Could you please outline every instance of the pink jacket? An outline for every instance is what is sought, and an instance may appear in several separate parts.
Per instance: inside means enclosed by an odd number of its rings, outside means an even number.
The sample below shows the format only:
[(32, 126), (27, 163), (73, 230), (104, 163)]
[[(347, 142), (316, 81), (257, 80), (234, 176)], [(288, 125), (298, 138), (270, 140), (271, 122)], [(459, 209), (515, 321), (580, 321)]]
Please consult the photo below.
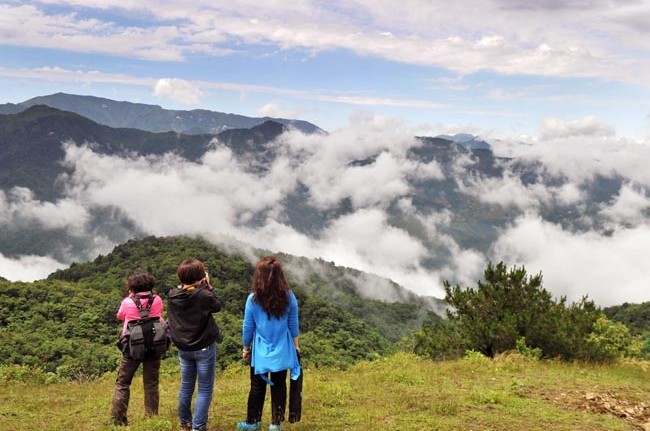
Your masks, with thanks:
[[(147, 296), (152, 292), (139, 292), (141, 293), (131, 294), (123, 299), (117, 314), (117, 319), (124, 321), (122, 331), (120, 337), (124, 336), (127, 328), (128, 322), (139, 319), (140, 317), (139, 311), (132, 297), (135, 295), (146, 298), (141, 300), (141, 305), (145, 308), (148, 302)], [(162, 316), (163, 308), (163, 304), (162, 300), (159, 296), (155, 295), (153, 297), (153, 303), (150, 310), (149, 317), (159, 317), (162, 322), (163, 320)]]

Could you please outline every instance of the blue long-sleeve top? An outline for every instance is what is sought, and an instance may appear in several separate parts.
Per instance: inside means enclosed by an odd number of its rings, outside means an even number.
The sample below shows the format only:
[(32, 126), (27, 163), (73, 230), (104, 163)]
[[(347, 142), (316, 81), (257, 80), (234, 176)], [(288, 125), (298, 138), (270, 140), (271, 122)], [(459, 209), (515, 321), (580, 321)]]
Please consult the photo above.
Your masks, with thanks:
[(280, 317), (269, 316), (260, 305), (253, 300), (254, 294), (252, 293), (248, 296), (245, 307), (244, 320), (242, 328), (242, 339), (244, 347), (252, 344), (251, 363), (255, 370), (255, 374), (263, 374), (285, 370), (290, 370), (291, 378), (295, 380), (300, 376), (300, 367), (293, 339), (299, 336), (298, 303), (293, 291), (288, 291), (289, 303), (287, 311)]

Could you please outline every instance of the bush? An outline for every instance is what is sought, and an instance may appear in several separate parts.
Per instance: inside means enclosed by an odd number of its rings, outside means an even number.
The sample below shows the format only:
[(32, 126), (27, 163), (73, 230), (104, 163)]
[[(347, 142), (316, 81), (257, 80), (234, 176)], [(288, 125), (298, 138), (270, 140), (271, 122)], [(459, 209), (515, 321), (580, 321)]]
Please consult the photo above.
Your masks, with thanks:
[(421, 356), (428, 357), (435, 360), (446, 360), (460, 358), (466, 350), (468, 344), (464, 339), (457, 325), (449, 321), (440, 320), (424, 327), (419, 331), (413, 333), (413, 352)]
[(596, 361), (610, 361), (621, 358), (623, 356), (637, 356), (639, 352), (635, 350), (635, 345), (627, 327), (621, 323), (616, 323), (611, 321), (603, 315), (594, 323), (593, 330), (586, 339), (589, 350), (589, 359)]
[(516, 348), (518, 352), (525, 357), (536, 359), (540, 359), (542, 355), (542, 350), (538, 347), (532, 348), (527, 345), (525, 337), (521, 337), (516, 340)]
[(447, 312), (451, 327), (446, 331), (424, 330), (416, 336), (416, 350), (433, 357), (447, 350), (464, 346), (490, 357), (503, 352), (516, 349), (530, 357), (558, 357), (564, 359), (606, 360), (620, 356), (624, 351), (623, 344), (630, 342), (630, 338), (623, 325), (619, 326), (607, 320), (593, 303), (584, 298), (579, 302), (567, 305), (564, 297), (554, 301), (550, 292), (542, 288), (542, 273), (530, 277), (523, 266), (508, 270), (504, 262), (495, 265), (489, 263), (484, 273), (484, 280), (478, 281), (476, 288), (453, 287), (445, 281), (445, 299), (451, 307)]

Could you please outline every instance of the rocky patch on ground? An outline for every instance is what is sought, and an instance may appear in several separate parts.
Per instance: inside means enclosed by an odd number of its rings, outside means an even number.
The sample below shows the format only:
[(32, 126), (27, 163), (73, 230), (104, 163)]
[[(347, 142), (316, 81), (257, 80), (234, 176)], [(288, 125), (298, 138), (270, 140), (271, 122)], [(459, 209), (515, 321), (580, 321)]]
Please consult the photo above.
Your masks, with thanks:
[(609, 391), (606, 392), (576, 391), (569, 393), (560, 393), (553, 399), (557, 403), (567, 404), (589, 412), (612, 415), (628, 421), (634, 424), (637, 429), (641, 431), (650, 431), (650, 401), (637, 401), (628, 396)]

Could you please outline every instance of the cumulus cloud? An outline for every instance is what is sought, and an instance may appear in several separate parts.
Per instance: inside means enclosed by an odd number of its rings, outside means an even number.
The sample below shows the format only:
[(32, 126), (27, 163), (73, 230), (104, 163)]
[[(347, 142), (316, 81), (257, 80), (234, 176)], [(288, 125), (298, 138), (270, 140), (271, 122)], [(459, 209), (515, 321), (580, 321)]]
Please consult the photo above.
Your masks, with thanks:
[(159, 79), (156, 84), (154, 90), (156, 96), (168, 98), (186, 105), (195, 106), (199, 105), (202, 93), (201, 90), (186, 80), (174, 78), (166, 78), (164, 79)]
[(27, 282), (45, 278), (51, 273), (58, 269), (67, 266), (62, 262), (60, 262), (47, 256), (39, 256), (33, 255), (21, 256), (17, 258), (9, 258), (0, 253), (0, 276), (13, 281), (23, 281)]
[[(172, 154), (157, 156), (122, 156), (97, 154), (90, 147), (66, 142), (64, 164), (71, 172), (60, 180), (67, 194), (56, 202), (39, 202), (24, 188), (0, 194), (0, 224), (17, 223), (17, 214), (44, 228), (67, 229), (70, 233), (98, 238), (93, 246), (107, 248), (111, 243), (108, 235), (95, 235), (88, 221), (96, 211), (108, 208), (116, 213), (114, 219), (127, 218), (135, 231), (157, 235), (196, 234), (221, 243), (228, 237), (265, 249), (331, 261), (391, 279), (417, 293), (441, 297), (443, 280), (473, 287), (488, 260), (503, 260), (510, 265), (523, 263), (530, 272), (543, 271), (546, 288), (574, 299), (586, 293), (602, 305), (647, 300), (640, 286), (648, 281), (643, 264), (650, 233), (647, 217), (649, 178), (644, 162), (650, 154), (647, 146), (606, 137), (595, 144), (587, 137), (536, 141), (531, 145), (500, 143), (494, 147), (518, 154), (520, 161), (503, 161), (503, 177), (467, 174), (476, 160), (459, 153), (453, 166), (415, 160), (410, 150), (423, 144), (404, 123), (360, 112), (350, 120), (350, 125), (327, 134), (305, 135), (295, 130), (282, 134), (265, 149), (275, 156), (271, 162), (254, 154), (238, 155), (216, 141), (197, 163)], [(475, 250), (456, 242), (453, 232), (465, 228), (451, 211), (419, 207), (413, 188), (421, 182), (428, 187), (456, 184), (477, 203), (504, 207), (519, 217), (500, 232), (490, 251)], [(620, 175), (628, 179), (624, 186), (591, 212), (608, 223), (590, 225), (579, 231), (543, 220), (541, 207), (582, 210), (589, 198), (589, 178), (597, 174)], [(289, 199), (300, 199), (303, 209), (321, 221), (313, 227), (298, 226), (287, 211)], [(526, 181), (519, 178), (520, 162), (532, 170)], [(43, 268), (68, 263), (51, 258)]]
[(495, 153), (500, 156), (513, 158), (535, 164), (540, 164), (543, 171), (552, 176), (566, 178), (569, 182), (580, 184), (592, 181), (595, 176), (613, 177), (618, 176), (626, 178), (645, 187), (650, 186), (650, 171), (646, 166), (646, 161), (650, 159), (650, 145), (630, 139), (613, 136), (577, 136), (542, 139), (538, 136), (523, 140), (518, 139), (507, 139), (490, 142)]
[[(420, 144), (402, 124), (379, 117), (359, 114), (351, 127), (335, 131), (329, 135), (305, 135), (296, 131), (287, 132), (269, 146), (277, 154), (273, 162), (260, 169), (259, 162), (249, 155), (238, 157), (218, 142), (196, 164), (171, 153), (163, 156), (129, 157), (102, 155), (94, 152), (90, 146), (78, 146), (70, 142), (63, 145), (66, 153), (64, 163), (72, 172), (61, 180), (66, 186), (66, 201), (75, 202), (87, 213), (96, 208), (115, 208), (140, 231), (158, 235), (197, 234), (219, 242), (231, 237), (258, 247), (310, 257), (317, 257), (387, 277), (419, 293), (441, 296), (442, 275), (454, 274), (454, 268), (467, 268), (467, 262), (475, 270), (475, 256), (459, 248), (449, 236), (438, 241), (446, 247), (456, 247), (446, 272), (434, 271), (423, 264), (429, 252), (425, 242), (391, 223), (387, 208), (401, 199), (407, 202), (410, 191), (409, 181), (443, 178), (442, 168), (435, 162), (422, 163), (408, 158), (408, 148)], [(352, 204), (351, 211), (331, 216), (320, 230), (307, 233), (298, 231), (290, 225), (285, 212), (285, 199), (299, 189), (299, 184), (306, 185), (310, 203), (315, 207), (314, 211), (335, 209), (348, 198)], [(431, 225), (449, 222), (449, 216), (431, 214), (421, 216)], [(438, 235), (434, 227), (430, 225), (430, 241)], [(75, 225), (70, 218), (70, 229)]]
[(552, 197), (551, 193), (547, 187), (541, 183), (536, 183), (525, 185), (519, 177), (515, 177), (512, 173), (506, 172), (505, 176), (501, 178), (472, 178), (464, 183), (460, 182), (463, 192), (474, 196), (483, 202), (490, 204), (494, 204), (506, 207), (514, 206), (522, 210), (537, 209), (542, 205), (549, 203)]
[(602, 204), (600, 213), (604, 216), (615, 226), (623, 225), (630, 226), (638, 226), (648, 221), (650, 214), (650, 199), (644, 189), (633, 184), (627, 183), (622, 186), (619, 193), (609, 205)]
[(83, 229), (90, 217), (88, 210), (77, 202), (71, 199), (62, 199), (55, 202), (49, 202), (37, 200), (29, 189), (22, 187), (16, 187), (6, 193), (0, 189), (0, 226), (13, 228), (34, 225), (48, 229), (69, 229), (70, 231)]
[(631, 228), (622, 228), (615, 231), (610, 235), (603, 235), (593, 231), (581, 233), (575, 233), (564, 230), (561, 226), (547, 222), (536, 216), (523, 216), (499, 237), (493, 248), (493, 257), (495, 261), (504, 261), (511, 265), (524, 265), (530, 273), (542, 272), (544, 277), (544, 287), (552, 292), (558, 297), (563, 295), (572, 301), (576, 301), (586, 294), (599, 305), (604, 306), (618, 304), (625, 302), (641, 302), (650, 300), (650, 292), (647, 287), (650, 283), (650, 274), (647, 270), (647, 257), (650, 253), (650, 226), (646, 224)]
[(257, 109), (257, 114), (262, 117), (281, 118), (298, 118), (304, 111), (301, 109), (296, 109), (292, 110), (288, 109), (284, 109), (278, 102), (270, 102)]
[(589, 116), (578, 120), (568, 121), (564, 121), (552, 118), (545, 118), (540, 127), (539, 135), (542, 140), (562, 138), (567, 138), (577, 136), (602, 137), (612, 136), (616, 133), (613, 127), (604, 123), (603, 121), (594, 116)]

